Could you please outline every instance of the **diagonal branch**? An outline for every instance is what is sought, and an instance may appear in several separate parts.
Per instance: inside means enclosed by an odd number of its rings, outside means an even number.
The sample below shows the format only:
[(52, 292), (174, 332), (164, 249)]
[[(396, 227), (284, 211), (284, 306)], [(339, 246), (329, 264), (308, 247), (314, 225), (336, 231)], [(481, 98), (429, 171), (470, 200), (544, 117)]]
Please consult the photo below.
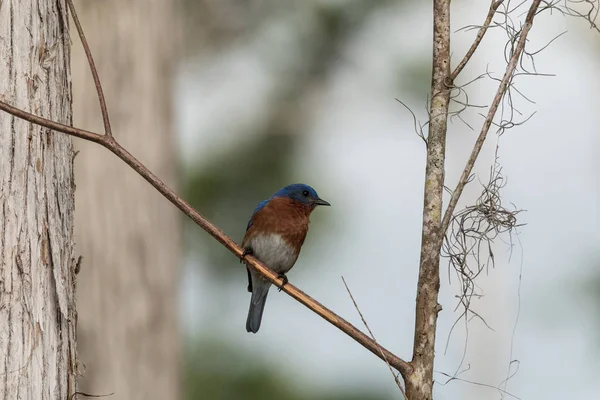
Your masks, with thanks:
[(465, 186), (469, 182), (469, 177), (491, 126), (495, 115), (503, 97), (507, 90), (511, 81), (520, 58), (524, 50), (528, 33), (533, 25), (533, 21), (541, 0), (534, 0), (530, 7), (520, 34), (519, 40), (507, 66), (505, 73), (500, 83), (483, 125), (480, 133), (476, 141), (471, 154), (460, 178), (456, 188), (453, 192), (444, 216), (442, 226), (442, 233), (446, 232), (459, 199)]
[[(117, 142), (114, 138), (61, 124), (32, 114), (16, 108), (0, 101), (0, 109), (19, 118), (44, 127), (97, 143), (108, 149), (133, 169), (193, 221), (224, 246), (237, 257), (242, 258), (243, 249), (239, 246), (228, 236), (194, 209), (184, 200), (165, 184)], [(410, 375), (413, 370), (411, 365), (381, 346), (376, 342), (351, 324), (294, 286), (289, 283), (283, 286), (283, 291), (302, 304), (345, 333), (382, 360), (387, 362), (405, 377)], [(277, 275), (254, 257), (248, 255), (243, 257), (245, 262), (275, 285), (281, 286), (283, 282)]]
[(452, 83), (461, 72), (469, 61), (479, 46), (490, 25), (497, 10), (504, 0), (492, 0), (488, 13), (483, 25), (480, 28), (474, 41), (469, 49), (454, 71), (450, 74), (449, 79)]

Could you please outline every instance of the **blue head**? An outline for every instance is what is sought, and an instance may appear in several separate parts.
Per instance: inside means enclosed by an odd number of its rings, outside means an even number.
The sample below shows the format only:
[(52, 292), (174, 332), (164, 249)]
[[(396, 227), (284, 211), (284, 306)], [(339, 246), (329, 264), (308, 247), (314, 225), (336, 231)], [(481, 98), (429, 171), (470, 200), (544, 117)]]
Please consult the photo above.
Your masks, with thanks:
[(277, 192), (269, 199), (261, 201), (255, 209), (247, 226), (247, 231), (252, 225), (253, 219), (257, 212), (261, 210), (272, 198), (283, 197), (289, 198), (310, 206), (311, 210), (318, 205), (330, 206), (330, 203), (320, 198), (313, 188), (304, 184), (292, 184), (281, 189)]
[(272, 198), (281, 197), (286, 197), (294, 200), (299, 202), (313, 207), (319, 205), (330, 206), (330, 203), (320, 198), (315, 190), (311, 187), (305, 184), (292, 184), (281, 189), (272, 196)]

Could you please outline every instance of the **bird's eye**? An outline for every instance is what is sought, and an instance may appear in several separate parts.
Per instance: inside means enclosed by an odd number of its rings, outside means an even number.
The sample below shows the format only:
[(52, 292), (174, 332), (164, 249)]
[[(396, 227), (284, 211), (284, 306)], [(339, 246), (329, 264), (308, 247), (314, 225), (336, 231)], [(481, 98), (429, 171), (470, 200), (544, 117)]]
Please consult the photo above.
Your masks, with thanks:
[(302, 193), (303, 196), (307, 197), (309, 196), (309, 192), (308, 190), (304, 190)]

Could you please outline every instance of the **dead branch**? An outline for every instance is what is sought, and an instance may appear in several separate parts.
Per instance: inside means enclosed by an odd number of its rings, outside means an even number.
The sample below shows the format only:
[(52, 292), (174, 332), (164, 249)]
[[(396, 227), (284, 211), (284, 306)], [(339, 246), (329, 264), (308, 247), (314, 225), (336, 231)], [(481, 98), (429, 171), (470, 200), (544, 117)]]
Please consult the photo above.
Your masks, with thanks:
[(474, 41), (469, 49), (454, 71), (450, 74), (449, 79), (452, 83), (464, 68), (471, 58), (479, 46), (490, 25), (497, 10), (504, 0), (492, 0), (489, 10), (483, 25), (480, 28)]
[(459, 199), (466, 184), (479, 154), (502, 99), (506, 92), (513, 77), (514, 72), (525, 46), (528, 33), (533, 25), (533, 21), (541, 0), (534, 0), (531, 5), (528, 12), (522, 29), (519, 35), (519, 40), (507, 66), (506, 70), (495, 95), (479, 135), (476, 141), (471, 154), (455, 189), (452, 194), (449, 204), (445, 212), (442, 225), (442, 233), (446, 232)]
[[(354, 306), (358, 313), (362, 321), (369, 333), (372, 339), (377, 343), (374, 335), (365, 319), (356, 302), (343, 276), (342, 275), (342, 280)], [(404, 389), (401, 383), (398, 378), (398, 375), (393, 371), (391, 366), (386, 358), (385, 361), (389, 369), (393, 376), (396, 383), (404, 397), (406, 400), (406, 394)], [(382, 351), (382, 355), (385, 359), (385, 356)]]
[(72, 0), (67, 0), (67, 3), (84, 49), (93, 78), (99, 101), (103, 120), (105, 135), (109, 137), (113, 136), (107, 107), (101, 84), (89, 45), (85, 36), (74, 6)]

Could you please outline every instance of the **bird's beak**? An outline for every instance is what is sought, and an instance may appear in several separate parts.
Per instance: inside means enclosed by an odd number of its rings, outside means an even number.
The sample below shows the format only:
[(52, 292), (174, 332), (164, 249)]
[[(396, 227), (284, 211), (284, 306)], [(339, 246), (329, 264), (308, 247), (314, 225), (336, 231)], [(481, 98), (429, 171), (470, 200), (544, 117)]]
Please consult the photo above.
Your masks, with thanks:
[(318, 198), (314, 200), (313, 204), (316, 205), (331, 206), (331, 204), (323, 199)]

